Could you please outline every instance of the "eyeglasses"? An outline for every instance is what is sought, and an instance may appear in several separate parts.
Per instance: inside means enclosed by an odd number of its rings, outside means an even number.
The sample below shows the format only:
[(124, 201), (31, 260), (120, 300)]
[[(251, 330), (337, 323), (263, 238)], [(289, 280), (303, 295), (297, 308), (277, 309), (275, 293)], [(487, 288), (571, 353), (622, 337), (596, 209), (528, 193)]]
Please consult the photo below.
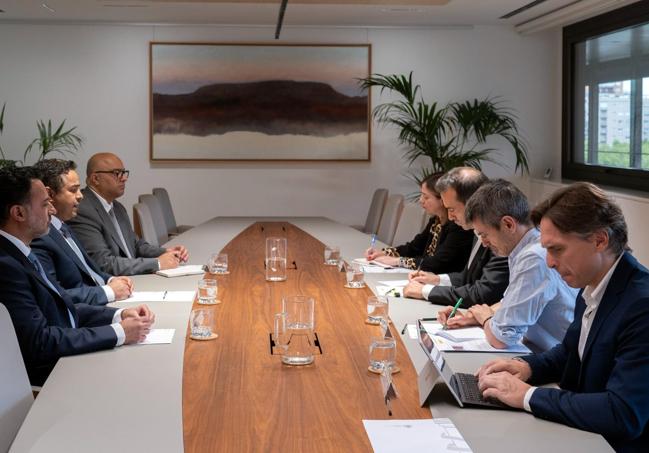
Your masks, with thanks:
[(130, 171), (125, 169), (111, 169), (113, 170), (108, 170), (96, 171), (93, 173), (97, 173), (112, 174), (116, 179), (120, 179), (124, 177), (128, 178)]

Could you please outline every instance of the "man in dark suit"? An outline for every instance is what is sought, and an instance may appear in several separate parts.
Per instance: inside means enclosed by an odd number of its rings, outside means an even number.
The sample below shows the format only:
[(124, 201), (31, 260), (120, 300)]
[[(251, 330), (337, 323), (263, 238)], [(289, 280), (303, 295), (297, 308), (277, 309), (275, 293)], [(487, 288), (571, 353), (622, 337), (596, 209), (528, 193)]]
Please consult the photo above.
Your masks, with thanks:
[[(574, 320), (561, 343), (545, 353), (508, 360), (498, 360), (488, 363), (479, 370), (480, 387), (486, 397), (494, 397), (513, 407), (522, 408), (539, 417), (603, 435), (615, 450), (623, 452), (649, 452), (649, 271), (635, 260), (628, 251), (626, 223), (619, 207), (600, 189), (590, 183), (577, 183), (557, 191), (533, 211), (532, 218), (540, 227), (542, 244), (547, 250), (547, 265), (555, 269), (570, 286), (583, 289), (577, 297)], [(558, 381), (561, 388), (538, 388), (534, 386)]]
[(50, 217), (53, 210), (46, 188), (40, 180), (34, 178), (32, 168), (19, 167), (0, 169), (0, 300), (9, 311), (27, 370), (32, 385), (42, 385), (60, 357), (111, 348), (126, 343), (134, 343), (142, 340), (149, 331), (154, 319), (153, 313), (144, 305), (134, 308), (120, 310), (83, 304), (73, 304), (65, 290), (50, 280), (29, 245), (34, 238), (47, 233)]
[[(446, 274), (437, 274), (422, 272), (410, 273), (408, 285), (404, 289), (404, 296), (411, 298), (426, 299), (435, 304), (442, 305), (455, 305), (460, 296), (463, 300), (462, 306), (466, 308), (478, 304), (492, 305), (500, 301), (509, 283), (509, 271), (507, 258), (496, 256), (488, 247), (484, 247), (476, 236), (467, 266), (460, 272), (453, 272)], [(443, 204), (448, 209), (448, 218), (466, 230), (470, 230), (471, 226), (464, 217), (465, 204), (479, 187), (489, 180), (481, 171), (468, 167), (459, 167), (449, 171), (437, 181), (436, 190), (441, 196)]]
[(65, 223), (76, 215), (78, 205), (82, 198), (79, 179), (76, 169), (76, 164), (72, 161), (57, 159), (45, 159), (34, 165), (35, 170), (47, 189), (56, 212), (51, 218), (49, 233), (33, 240), (31, 246), (49, 276), (51, 281), (55, 281), (66, 290), (75, 303), (87, 303), (93, 305), (104, 305), (109, 302), (128, 298), (133, 291), (133, 281), (128, 277), (120, 276), (114, 277), (100, 270), (87, 254), (85, 250), (72, 231)]
[(114, 275), (130, 275), (152, 273), (162, 269), (172, 269), (188, 259), (188, 252), (182, 245), (167, 249), (151, 245), (134, 234), (126, 209), (116, 199), (124, 194), (125, 186), (129, 174), (119, 157), (111, 153), (99, 153), (92, 156), (87, 165), (87, 187), (82, 190), (83, 198), (78, 207), (77, 216), (68, 222), (85, 248), (88, 254), (104, 272)]

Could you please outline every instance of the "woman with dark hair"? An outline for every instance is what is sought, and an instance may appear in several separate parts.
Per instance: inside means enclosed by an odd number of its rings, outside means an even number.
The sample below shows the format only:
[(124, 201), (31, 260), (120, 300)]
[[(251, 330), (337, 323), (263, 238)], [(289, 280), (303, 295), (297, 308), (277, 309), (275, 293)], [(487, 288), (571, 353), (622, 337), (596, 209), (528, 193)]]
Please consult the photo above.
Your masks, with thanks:
[(435, 184), (443, 173), (437, 173), (427, 177), (421, 184), (420, 204), (430, 219), (424, 230), (415, 236), (411, 242), (395, 247), (388, 247), (381, 250), (370, 248), (365, 252), (366, 259), (392, 266), (413, 269), (419, 268), (423, 271), (438, 273), (460, 272), (465, 266), (471, 251), (474, 235), (472, 230), (465, 230), (448, 219), (447, 211), (443, 204), (440, 196), (435, 190)]

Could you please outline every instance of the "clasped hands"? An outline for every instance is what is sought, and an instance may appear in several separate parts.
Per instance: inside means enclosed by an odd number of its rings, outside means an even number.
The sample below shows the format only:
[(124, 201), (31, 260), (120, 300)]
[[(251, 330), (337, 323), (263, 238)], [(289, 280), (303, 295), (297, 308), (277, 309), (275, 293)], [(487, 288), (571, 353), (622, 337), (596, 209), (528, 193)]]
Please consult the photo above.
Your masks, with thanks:
[(152, 326), (155, 321), (155, 315), (147, 305), (140, 305), (136, 307), (125, 309), (121, 312), (122, 321), (120, 323), (126, 335), (125, 344), (129, 344), (138, 343), (144, 340), (150, 331)]
[(419, 271), (410, 272), (408, 276), (409, 283), (404, 289), (404, 296), (408, 298), (413, 298), (422, 299), (423, 297), (422, 292), (423, 286), (427, 284), (436, 285), (440, 284), (440, 279), (438, 275), (428, 272)]

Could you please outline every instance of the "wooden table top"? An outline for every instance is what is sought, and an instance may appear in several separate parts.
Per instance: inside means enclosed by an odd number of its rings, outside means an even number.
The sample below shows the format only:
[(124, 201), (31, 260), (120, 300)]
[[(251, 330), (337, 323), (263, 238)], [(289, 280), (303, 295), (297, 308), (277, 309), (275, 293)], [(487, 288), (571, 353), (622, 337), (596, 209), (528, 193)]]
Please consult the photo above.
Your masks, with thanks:
[[(367, 296), (373, 295), (369, 289), (348, 289), (344, 287), (345, 276), (335, 268), (323, 264), (324, 245), (297, 227), (285, 222), (257, 222), (234, 238), (223, 250), (229, 257), (229, 275), (218, 276), (218, 297), (223, 303), (213, 307), (219, 339), (211, 341), (186, 340), (183, 373), (183, 414), (185, 452), (230, 451), (284, 451), (293, 452), (336, 451), (372, 451), (362, 423), (363, 419), (389, 419), (382, 395), (380, 377), (368, 371), (368, 349), (371, 336), (380, 334), (380, 327), (365, 325)], [(311, 365), (299, 367), (283, 365), (279, 356), (270, 354), (269, 335), (273, 328), (273, 315), (281, 310), (281, 298), (286, 295), (306, 295), (315, 298), (315, 327), (323, 351)], [(393, 419), (431, 418), (430, 410), (419, 406), (415, 371), (394, 327), (390, 326), (397, 341), (397, 364), (402, 371), (393, 377), (399, 396), (392, 403)], [(287, 282), (266, 282), (264, 268), (265, 237), (278, 236), (288, 238)], [(290, 269), (294, 260), (298, 269)]]

